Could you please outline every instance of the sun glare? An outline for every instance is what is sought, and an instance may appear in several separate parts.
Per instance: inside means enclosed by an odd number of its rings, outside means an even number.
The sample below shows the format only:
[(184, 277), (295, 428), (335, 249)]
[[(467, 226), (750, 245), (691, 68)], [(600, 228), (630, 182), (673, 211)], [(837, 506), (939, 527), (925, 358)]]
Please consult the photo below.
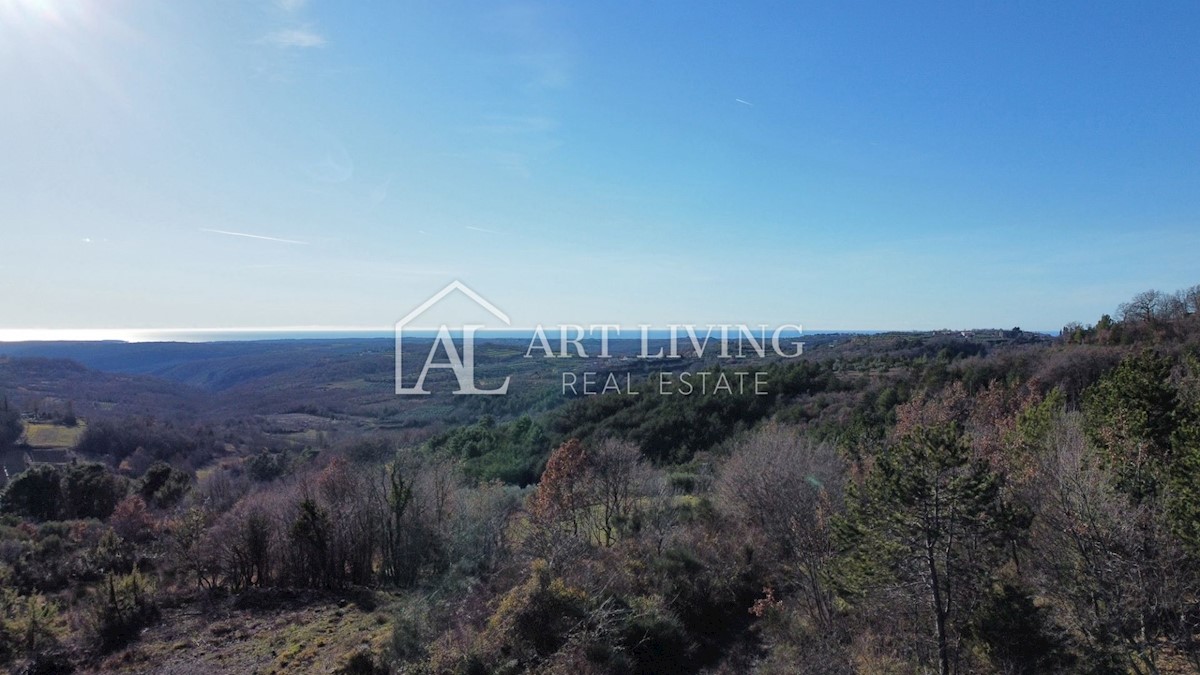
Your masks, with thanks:
[(0, 34), (36, 40), (50, 38), (65, 38), (69, 35), (104, 27), (101, 14), (108, 14), (112, 7), (110, 3), (81, 0), (0, 0)]
[(88, 24), (87, 18), (93, 11), (89, 3), (72, 0), (0, 0), (0, 40), (12, 48), (23, 44), (27, 47), (49, 47), (59, 51), (64, 40), (69, 44), (74, 41), (73, 34)]
[(6, 23), (13, 22), (62, 24), (68, 11), (75, 13), (83, 10), (86, 4), (82, 2), (65, 2), (61, 0), (0, 0), (0, 19)]

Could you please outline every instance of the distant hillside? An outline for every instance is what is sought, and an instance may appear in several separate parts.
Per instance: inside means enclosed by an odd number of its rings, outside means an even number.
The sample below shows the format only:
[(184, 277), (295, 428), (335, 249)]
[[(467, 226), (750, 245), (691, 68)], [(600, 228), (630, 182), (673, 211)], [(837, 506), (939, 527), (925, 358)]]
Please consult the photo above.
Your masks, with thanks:
[(0, 344), (0, 355), (69, 359), (92, 369), (107, 372), (154, 376), (211, 390), (218, 391), (273, 374), (302, 369), (317, 360), (345, 359), (367, 353), (393, 353), (392, 341), (384, 339), (354, 339), (350, 340), (293, 340), (196, 343), (174, 342), (149, 343), (101, 342), (33, 342)]
[(192, 417), (203, 413), (205, 398), (202, 391), (184, 384), (154, 377), (96, 371), (70, 360), (47, 358), (14, 358), (0, 354), (0, 387), (10, 398), (31, 408), (43, 401), (49, 406), (63, 406), (72, 401), (78, 413), (85, 417), (100, 417), (134, 415), (145, 415), (167, 417)]
[[(499, 338), (477, 342), (476, 371), (481, 378), (513, 376), (513, 386), (506, 397), (397, 397), (394, 393), (394, 340), (387, 339), (287, 340), (198, 343), (39, 342), (0, 344), (0, 358), (11, 357), (9, 377), (0, 382), (8, 391), (93, 403), (92, 413), (119, 409), (128, 414), (176, 414), (182, 412), (206, 416), (285, 413), (296, 409), (383, 419), (388, 425), (422, 423), (453, 418), (472, 419), (483, 413), (504, 417), (562, 404), (560, 373), (564, 362), (539, 358), (525, 359), (527, 339)], [(571, 361), (568, 368), (604, 370), (627, 367), (619, 359)], [(613, 340), (610, 348), (615, 357), (632, 356), (641, 347), (638, 340)], [(405, 343), (414, 360), (424, 360), (431, 342), (424, 338)], [(842, 334), (805, 336), (809, 347), (847, 339)], [(674, 369), (696, 366), (698, 360), (687, 358), (669, 364)], [(652, 352), (666, 342), (651, 340)], [(449, 377), (445, 371), (431, 373), (431, 377)], [(594, 354), (597, 346), (585, 341)]]

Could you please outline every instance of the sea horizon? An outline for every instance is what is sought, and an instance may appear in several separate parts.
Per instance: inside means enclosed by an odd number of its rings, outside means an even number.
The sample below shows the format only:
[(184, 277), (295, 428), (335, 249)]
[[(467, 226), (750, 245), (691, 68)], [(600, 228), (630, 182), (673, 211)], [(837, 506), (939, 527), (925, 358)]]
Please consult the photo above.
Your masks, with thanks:
[[(281, 328), (154, 329), (0, 329), (0, 344), (48, 342), (183, 343), (247, 342), (261, 341), (304, 340), (392, 339), (396, 336), (391, 329), (372, 328), (285, 327)], [(780, 337), (795, 338), (810, 335), (877, 335), (891, 333), (969, 332), (983, 330), (1004, 330), (996, 327), (952, 328), (883, 329), (846, 329), (782, 330)], [(476, 334), (476, 339), (531, 339), (535, 334), (535, 327), (497, 330), (480, 329)], [(643, 336), (638, 326), (633, 326), (609, 333), (609, 340), (638, 340)], [(405, 337), (436, 338), (437, 329), (414, 329), (405, 331)], [(652, 328), (645, 333), (651, 339), (667, 339), (671, 337), (669, 328)], [(1039, 330), (1023, 330), (1027, 332), (1053, 336), (1059, 331)], [(547, 335), (557, 336), (557, 327), (546, 327)], [(585, 336), (585, 340), (599, 340), (599, 332)], [(701, 338), (708, 324), (696, 326)], [(450, 333), (456, 337), (461, 336), (461, 330), (451, 329)], [(679, 338), (687, 334), (680, 330)], [(750, 326), (757, 333), (758, 326)], [(768, 336), (773, 328), (768, 325)]]

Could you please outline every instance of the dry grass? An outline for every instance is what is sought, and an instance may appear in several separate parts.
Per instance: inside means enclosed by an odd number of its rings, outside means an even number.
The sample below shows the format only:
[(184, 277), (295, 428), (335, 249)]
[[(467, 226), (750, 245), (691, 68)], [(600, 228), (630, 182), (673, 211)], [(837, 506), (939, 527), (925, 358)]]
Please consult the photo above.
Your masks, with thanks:
[(68, 427), (60, 425), (47, 423), (26, 423), (25, 428), (25, 436), (27, 444), (34, 448), (65, 448), (74, 447), (82, 436), (86, 429), (86, 424), (82, 422), (73, 427)]
[(267, 611), (233, 610), (214, 616), (206, 616), (195, 611), (167, 610), (158, 625), (146, 631), (137, 642), (107, 658), (89, 673), (171, 673), (175, 674), (208, 673), (330, 673), (361, 647), (379, 653), (390, 634), (386, 610), (364, 611), (349, 603), (342, 607), (329, 600), (303, 607)]

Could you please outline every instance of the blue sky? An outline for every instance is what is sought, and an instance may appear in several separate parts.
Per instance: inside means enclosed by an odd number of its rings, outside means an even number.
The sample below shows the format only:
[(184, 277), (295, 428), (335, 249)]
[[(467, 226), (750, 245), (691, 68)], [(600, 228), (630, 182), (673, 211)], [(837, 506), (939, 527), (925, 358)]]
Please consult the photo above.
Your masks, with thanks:
[(206, 328), (296, 326), (387, 326), (455, 278), (466, 282), (524, 326), (540, 323), (801, 323), (814, 330), (1000, 326), (1053, 329), (1070, 320), (1091, 321), (1141, 289), (1171, 290), (1200, 282), (1200, 3), (424, 3), (219, 0), (210, 2), (0, 0), (0, 280), (9, 298), (0, 328)]

